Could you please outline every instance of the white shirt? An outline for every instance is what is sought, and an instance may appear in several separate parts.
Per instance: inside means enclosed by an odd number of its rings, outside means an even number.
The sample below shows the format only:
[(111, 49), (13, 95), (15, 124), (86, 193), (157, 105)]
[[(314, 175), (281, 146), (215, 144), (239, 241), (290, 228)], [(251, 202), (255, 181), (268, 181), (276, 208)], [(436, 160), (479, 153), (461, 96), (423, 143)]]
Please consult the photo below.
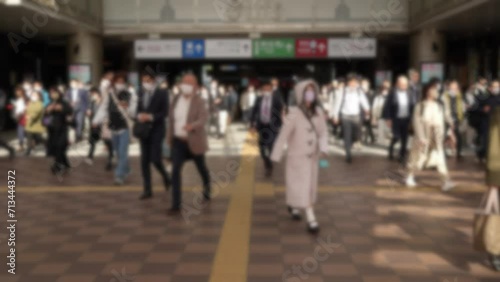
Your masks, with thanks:
[(398, 110), (397, 117), (400, 118), (408, 118), (409, 116), (409, 101), (408, 92), (404, 91), (399, 91), (399, 90), (396, 92), (398, 104)]
[(251, 109), (254, 106), (256, 98), (256, 96), (255, 92), (249, 92), (248, 97), (248, 104)]
[(176, 106), (175, 104), (174, 114), (174, 118), (175, 122), (174, 127), (174, 136), (182, 138), (186, 138), (188, 135), (188, 133), (184, 128), (187, 122), (187, 118), (192, 98), (179, 97)]
[(262, 97), (261, 109), (261, 113), (260, 118), (261, 118), (261, 122), (266, 123), (270, 123), (272, 112), (271, 114), (272, 106), (272, 97), (271, 95), (267, 95)]
[(336, 106), (334, 112), (334, 118), (337, 120), (340, 112), (342, 115), (351, 116), (357, 116), (361, 114), (360, 112), (361, 108), (365, 111), (369, 111), (370, 109), (369, 102), (364, 94), (361, 89), (351, 88), (348, 87), (344, 89), (345, 93), (340, 93), (340, 99), (336, 99)]
[(17, 117), (21, 115), (25, 112), (26, 108), (26, 104), (24, 99), (22, 98), (17, 98), (15, 101), (14, 106), (15, 116)]
[(72, 103), (76, 103), (78, 100), (78, 89), (72, 89), (71, 94), (72, 92)]

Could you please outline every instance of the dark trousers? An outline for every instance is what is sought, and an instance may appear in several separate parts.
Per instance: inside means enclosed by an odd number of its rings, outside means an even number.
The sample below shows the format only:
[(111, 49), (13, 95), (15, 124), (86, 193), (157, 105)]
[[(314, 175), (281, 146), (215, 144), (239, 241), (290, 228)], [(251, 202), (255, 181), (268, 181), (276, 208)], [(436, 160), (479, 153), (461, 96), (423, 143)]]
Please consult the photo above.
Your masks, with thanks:
[(462, 148), (463, 144), (463, 137), (461, 132), (460, 131), (460, 123), (457, 121), (455, 121), (454, 124), (454, 134), (456, 138), (456, 158), (461, 157)]
[(273, 146), (278, 134), (277, 132), (273, 131), (270, 125), (265, 125), (261, 124), (258, 129), (259, 135), (259, 149), (261, 157), (263, 160), (266, 169), (272, 169), (272, 161), (270, 160), (270, 156), (272, 152)]
[(41, 133), (27, 133), (27, 138), (28, 142), (26, 154), (28, 156), (30, 155), (32, 150), (36, 145), (41, 144), (45, 145), (45, 141), (43, 138)]
[(198, 155), (194, 155), (191, 151), (187, 142), (177, 138), (173, 138), (172, 150), (172, 200), (173, 198), (172, 208), (176, 209), (181, 207), (182, 199), (181, 191), (182, 183), (182, 168), (185, 161), (192, 159), (195, 163), (195, 165), (202, 179), (204, 188), (203, 193), (205, 197), (210, 197), (210, 179), (209, 172), (206, 165), (205, 160), (204, 154)]
[(80, 111), (76, 113), (74, 117), (75, 118), (75, 122), (76, 140), (78, 141), (82, 141), (83, 139), (83, 134), (85, 122), (85, 113), (84, 111)]
[(364, 140), (365, 143), (372, 143), (372, 145), (375, 141), (375, 136), (373, 131), (373, 127), (371, 121), (372, 120), (369, 120), (364, 122), (364, 126), (366, 131), (365, 133)]
[(154, 138), (152, 137), (144, 139), (140, 141), (141, 157), (141, 168), (142, 172), (143, 180), (144, 193), (148, 194), (152, 194), (152, 190), (151, 171), (150, 166), (152, 163), (162, 177), (165, 185), (170, 185), (170, 178), (168, 174), (162, 161), (162, 145), (163, 137), (159, 136), (162, 138)]
[(399, 118), (392, 121), (393, 133), (393, 137), (390, 144), (389, 149), (389, 157), (392, 159), (394, 155), (393, 153), (395, 144), (396, 145), (399, 141), (401, 144), (399, 156), (400, 161), (404, 160), (406, 156), (407, 147), (409, 136), (410, 118), (399, 119)]
[(349, 159), (352, 155), (351, 151), (354, 141), (358, 139), (360, 130), (360, 117), (358, 116), (343, 116), (342, 119), (342, 128), (344, 143), (344, 147), (347, 159), (348, 157)]
[[(93, 159), (94, 157), (95, 148), (97, 143), (101, 138), (101, 126), (94, 128), (91, 129), (89, 141), (89, 146), (90, 144), (88, 156), (89, 159)], [(103, 141), (108, 151), (108, 164), (111, 164), (114, 154), (113, 148), (111, 140), (103, 139)]]
[(9, 146), (7, 142), (1, 139), (0, 140), (0, 147), (1, 147), (9, 151), (10, 152), (12, 152), (14, 149), (10, 146)]
[(56, 170), (66, 169), (70, 168), (69, 159), (68, 161), (67, 154), (67, 147), (63, 148), (59, 148), (57, 151), (56, 150), (54, 155), (55, 161), (55, 162), (53, 166)]
[(477, 131), (478, 132), (477, 137), (478, 135), (478, 147), (476, 153), (478, 158), (482, 160), (486, 158), (488, 149), (488, 143), (489, 135), (488, 137), (489, 129), (489, 124), (488, 120), (482, 120)]

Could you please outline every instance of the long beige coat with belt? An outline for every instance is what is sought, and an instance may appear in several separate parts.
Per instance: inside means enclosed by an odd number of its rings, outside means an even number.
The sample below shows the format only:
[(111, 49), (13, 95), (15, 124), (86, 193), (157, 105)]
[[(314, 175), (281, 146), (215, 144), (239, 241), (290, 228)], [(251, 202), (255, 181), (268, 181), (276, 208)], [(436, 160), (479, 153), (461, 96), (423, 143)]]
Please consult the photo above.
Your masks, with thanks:
[[(317, 198), (318, 176), (319, 165), (318, 162), (321, 152), (327, 152), (328, 144), (328, 132), (323, 111), (318, 106), (316, 115), (311, 118), (315, 128), (314, 130), (307, 118), (298, 107), (291, 107), (274, 145), (271, 160), (278, 163), (282, 158), (285, 145), (288, 145), (286, 169), (286, 199), (287, 205), (296, 208), (305, 208), (310, 207), (315, 203)], [(316, 93), (319, 94), (317, 84), (312, 80), (307, 80), (296, 85), (295, 90), (295, 95), (298, 106), (302, 103), (304, 90), (307, 86), (312, 84), (316, 89)]]
[(444, 148), (444, 140), (446, 135), (445, 122), (450, 122), (451, 118), (447, 111), (438, 102), (422, 101), (416, 105), (413, 115), (413, 126), (415, 131), (415, 135), (413, 141), (408, 165), (410, 172), (414, 172), (420, 170), (424, 167), (436, 167), (442, 175), (447, 176), (448, 173)]

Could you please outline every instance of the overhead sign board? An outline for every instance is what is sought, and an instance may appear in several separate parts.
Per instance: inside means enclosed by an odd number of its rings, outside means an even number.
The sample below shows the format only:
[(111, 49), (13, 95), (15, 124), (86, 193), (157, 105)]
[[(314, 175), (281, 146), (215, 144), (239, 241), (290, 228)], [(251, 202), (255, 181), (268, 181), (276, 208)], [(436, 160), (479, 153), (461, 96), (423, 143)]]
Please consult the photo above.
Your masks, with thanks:
[(295, 54), (297, 58), (326, 58), (328, 52), (327, 39), (323, 38), (316, 39), (296, 39), (296, 50)]
[(182, 41), (179, 39), (172, 39), (170, 40), (136, 40), (134, 48), (135, 58), (142, 59), (177, 59), (182, 58)]
[(377, 51), (377, 43), (376, 39), (370, 38), (330, 38), (328, 41), (328, 58), (375, 58)]
[(205, 57), (205, 40), (203, 39), (185, 39), (187, 40), (183, 40), (183, 53), (183, 58), (191, 58), (196, 59)]
[(205, 42), (205, 58), (218, 58), (222, 59), (237, 58), (252, 58), (252, 43), (250, 39), (207, 39)]
[(295, 40), (290, 38), (278, 39), (268, 38), (263, 39), (259, 39), (253, 40), (253, 58), (293, 58), (295, 55)]

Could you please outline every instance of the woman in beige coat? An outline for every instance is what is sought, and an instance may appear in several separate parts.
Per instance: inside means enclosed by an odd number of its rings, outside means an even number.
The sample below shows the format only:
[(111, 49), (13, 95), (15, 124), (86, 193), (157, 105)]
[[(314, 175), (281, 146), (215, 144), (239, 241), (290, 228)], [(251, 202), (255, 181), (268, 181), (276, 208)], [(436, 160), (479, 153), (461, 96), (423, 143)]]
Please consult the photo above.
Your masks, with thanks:
[(418, 186), (413, 175), (424, 167), (436, 166), (444, 181), (442, 188), (443, 191), (447, 191), (455, 187), (450, 179), (447, 167), (444, 149), (444, 140), (446, 135), (445, 122), (452, 125), (450, 116), (443, 105), (438, 102), (438, 91), (434, 86), (429, 85), (424, 90), (423, 100), (416, 105), (413, 115), (413, 126), (415, 134), (412, 146), (408, 165), (409, 173), (406, 183), (409, 188), (413, 188)]
[(328, 149), (327, 138), (328, 132), (324, 114), (319, 105), (319, 89), (317, 84), (312, 80), (307, 80), (297, 84), (294, 90), (297, 106), (291, 107), (280, 132), (273, 149), (271, 160), (278, 162), (281, 160), (285, 145), (288, 146), (287, 154), (286, 175), (286, 201), (290, 211), (294, 219), (300, 219), (300, 209), (305, 210), (308, 223), (308, 231), (314, 233), (320, 230), (315, 217), (313, 208), (317, 197), (319, 160), (321, 155), (325, 155)]

